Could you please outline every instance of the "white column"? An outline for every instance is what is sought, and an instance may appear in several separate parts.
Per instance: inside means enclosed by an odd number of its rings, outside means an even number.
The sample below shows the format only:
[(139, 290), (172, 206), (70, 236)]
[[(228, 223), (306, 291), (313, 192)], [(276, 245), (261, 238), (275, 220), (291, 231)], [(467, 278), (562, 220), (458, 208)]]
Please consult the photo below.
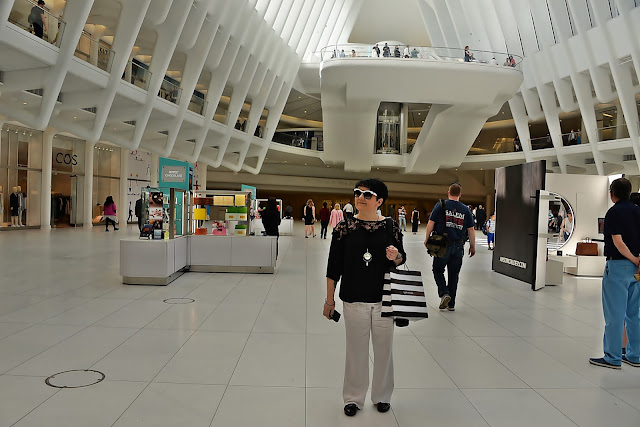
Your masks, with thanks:
[(41, 229), (51, 229), (51, 198), (52, 164), (52, 146), (53, 138), (57, 132), (54, 128), (47, 127), (43, 134), (42, 174), (41, 203)]
[(128, 206), (126, 205), (128, 186), (129, 170), (128, 166), (129, 150), (122, 148), (120, 150), (120, 194), (119, 201), (117, 204), (117, 217), (122, 227), (126, 226), (126, 222), (128, 217)]
[(85, 149), (85, 167), (84, 190), (84, 216), (83, 223), (85, 228), (92, 228), (93, 212), (93, 187), (94, 165), (94, 157), (95, 143), (87, 142)]
[(152, 153), (151, 158), (151, 187), (158, 187), (159, 173), (159, 155), (155, 153)]

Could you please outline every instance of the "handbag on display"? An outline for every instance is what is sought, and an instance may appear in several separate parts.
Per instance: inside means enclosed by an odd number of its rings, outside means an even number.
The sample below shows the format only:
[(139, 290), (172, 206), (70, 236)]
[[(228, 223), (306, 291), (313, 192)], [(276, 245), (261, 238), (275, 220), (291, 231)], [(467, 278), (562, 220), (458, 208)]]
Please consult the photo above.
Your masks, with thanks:
[(578, 242), (577, 244), (576, 251), (576, 255), (589, 256), (597, 256), (598, 252), (597, 243), (593, 242)]
[[(448, 237), (446, 232), (443, 232), (443, 234), (438, 234), (434, 231), (427, 239), (426, 247), (429, 255), (433, 257), (444, 257), (446, 253), (448, 245)], [(444, 230), (446, 230), (446, 213), (445, 209), (446, 205), (445, 201), (442, 198), (439, 202), (442, 209), (442, 213)]]
[(395, 269), (385, 274), (383, 290), (382, 307), (381, 317), (393, 317), (396, 321), (403, 319), (415, 321), (428, 318), (427, 307), (421, 275), (421, 271), (401, 270)]

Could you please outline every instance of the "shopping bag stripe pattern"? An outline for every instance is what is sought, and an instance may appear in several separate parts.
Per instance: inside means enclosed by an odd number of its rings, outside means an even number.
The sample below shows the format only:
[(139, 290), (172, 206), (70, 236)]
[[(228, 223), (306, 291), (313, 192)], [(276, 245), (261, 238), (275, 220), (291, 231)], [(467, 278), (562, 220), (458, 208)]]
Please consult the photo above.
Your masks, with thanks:
[(421, 275), (420, 271), (394, 271), (386, 274), (384, 282), (382, 305), (382, 317), (389, 317), (402, 318), (412, 320), (420, 320), (428, 317), (426, 300), (425, 298)]

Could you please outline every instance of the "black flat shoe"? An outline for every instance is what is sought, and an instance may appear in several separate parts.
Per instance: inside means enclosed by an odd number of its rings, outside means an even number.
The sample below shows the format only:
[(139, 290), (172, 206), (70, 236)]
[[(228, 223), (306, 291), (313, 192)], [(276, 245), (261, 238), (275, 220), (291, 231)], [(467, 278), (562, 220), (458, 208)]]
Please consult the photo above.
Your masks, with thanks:
[(376, 404), (378, 412), (385, 413), (389, 411), (390, 407), (390, 403), (386, 403), (380, 402)]
[(357, 412), (359, 409), (356, 404), (352, 403), (351, 403), (344, 406), (344, 411), (345, 415), (350, 416), (350, 417), (355, 416)]

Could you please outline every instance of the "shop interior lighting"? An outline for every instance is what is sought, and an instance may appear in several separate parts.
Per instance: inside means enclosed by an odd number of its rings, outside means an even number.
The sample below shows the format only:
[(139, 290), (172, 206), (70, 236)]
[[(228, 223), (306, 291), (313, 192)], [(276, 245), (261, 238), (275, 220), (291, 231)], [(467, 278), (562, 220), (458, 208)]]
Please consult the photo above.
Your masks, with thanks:
[(607, 113), (603, 113), (603, 117), (604, 116), (611, 118), (613, 117), (613, 116)]

